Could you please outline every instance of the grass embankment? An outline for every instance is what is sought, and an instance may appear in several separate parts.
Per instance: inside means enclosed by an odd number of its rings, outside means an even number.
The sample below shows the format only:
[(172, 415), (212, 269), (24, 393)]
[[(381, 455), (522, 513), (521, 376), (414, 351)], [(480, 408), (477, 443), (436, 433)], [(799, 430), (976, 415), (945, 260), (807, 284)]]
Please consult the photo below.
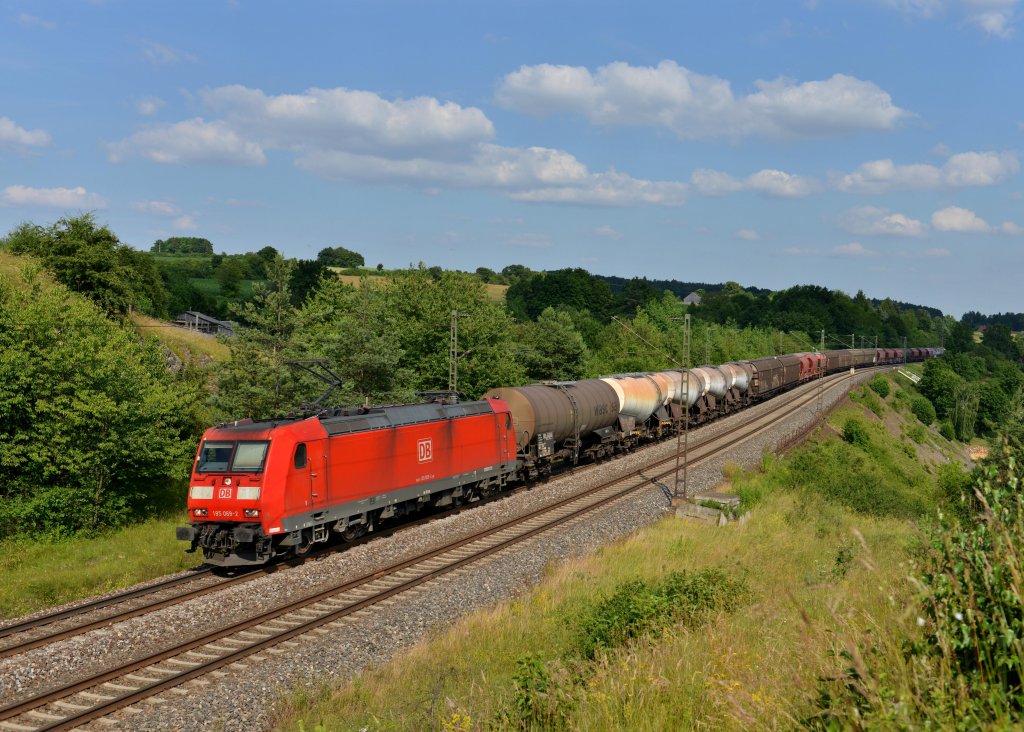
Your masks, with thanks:
[(151, 520), (95, 537), (70, 539), (53, 542), (11, 540), (0, 542), (0, 618), (9, 618), (124, 587), (198, 565), (202, 554), (185, 554), (186, 543), (175, 540), (174, 526), (183, 524), (183, 517)]
[(164, 346), (170, 348), (182, 361), (191, 362), (206, 360), (218, 362), (228, 360), (230, 353), (229, 348), (214, 337), (177, 327), (168, 322), (134, 312), (129, 318), (143, 336), (156, 336)]
[(51, 275), (45, 271), (39, 261), (29, 256), (13, 254), (0, 248), (0, 276), (7, 285), (16, 288), (27, 288), (22, 274), (27, 266), (35, 274), (32, 279), (45, 288), (52, 287), (54, 283)]
[[(900, 638), (914, 633), (914, 586), (907, 578), (923, 544), (917, 523), (929, 520), (942, 500), (935, 467), (919, 456), (913, 442), (888, 433), (880, 420), (856, 404), (833, 413), (830, 428), (783, 460), (767, 459), (763, 472), (731, 474), (733, 487), (755, 511), (752, 522), (718, 529), (669, 518), (591, 554), (555, 567), (541, 585), (517, 601), (477, 612), (433, 635), (396, 660), (364, 674), (347, 686), (298, 692), (283, 702), (278, 728), (403, 730), (408, 729), (584, 729), (588, 730), (785, 727), (814, 722), (821, 710), (822, 678), (835, 675), (844, 640), (874, 628)], [(676, 597), (665, 591), (683, 572), (695, 588)], [(878, 398), (878, 410), (899, 423), (904, 417), (889, 401)], [(594, 651), (594, 628), (609, 640)]]

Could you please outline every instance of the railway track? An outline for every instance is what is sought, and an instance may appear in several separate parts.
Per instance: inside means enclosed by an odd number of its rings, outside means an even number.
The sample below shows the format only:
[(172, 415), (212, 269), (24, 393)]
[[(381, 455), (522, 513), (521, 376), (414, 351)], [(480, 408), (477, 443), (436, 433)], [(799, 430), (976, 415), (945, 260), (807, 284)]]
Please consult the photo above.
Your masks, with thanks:
[[(297, 644), (301, 636), (314, 632), (325, 633), (342, 625), (366, 608), (448, 575), (621, 500), (676, 473), (674, 455), (540, 509), (441, 547), (322, 591), (96, 675), (0, 708), (0, 729), (22, 732), (69, 729), (99, 718), (231, 664), (246, 664), (246, 659), (281, 644)], [(688, 465), (698, 464), (768, 429), (819, 399), (818, 389), (792, 394), (772, 409), (690, 447)], [(824, 378), (822, 387), (827, 393), (846, 384), (846, 373)]]
[[(451, 516), (486, 503), (512, 496), (526, 488), (517, 488), (470, 504), (430, 514), (419, 519), (388, 527), (346, 543), (333, 545), (318, 549), (305, 556), (291, 558), (262, 567), (256, 567), (231, 577), (220, 577), (194, 589), (188, 589), (172, 596), (159, 598), (65, 627), (49, 628), (51, 626), (108, 608), (160, 593), (169, 589), (215, 577), (215, 568), (208, 566), (198, 567), (187, 575), (172, 578), (29, 619), (0, 628), (0, 659), (15, 656), (28, 651), (184, 602), (274, 573), (297, 567), (336, 551), (341, 551), (418, 526), (428, 522)], [(3, 639), (23, 635), (29, 635), (5, 643)], [(49, 629), (40, 633), (34, 632), (43, 628)]]
[[(0, 659), (6, 658), (169, 607), (289, 568), (299, 566), (333, 551), (342, 550), (441, 518), (454, 515), (468, 507), (464, 506), (431, 514), (416, 520), (385, 528), (349, 543), (322, 548), (305, 557), (296, 557), (264, 567), (250, 569), (231, 577), (215, 577), (213, 567), (200, 567), (188, 574), (112, 595), (66, 609), (46, 614), (0, 628)], [(196, 583), (202, 583), (195, 587), (172, 595), (132, 604), (132, 601), (159, 595), (176, 587), (182, 587)], [(517, 488), (478, 502), (474, 505), (510, 497), (524, 488)], [(794, 393), (777, 397), (782, 407), (798, 395)], [(95, 618), (95, 613), (121, 605), (128, 606)], [(559, 472), (556, 478), (589, 466), (590, 464)], [(73, 621), (84, 616), (94, 616), (81, 622)]]

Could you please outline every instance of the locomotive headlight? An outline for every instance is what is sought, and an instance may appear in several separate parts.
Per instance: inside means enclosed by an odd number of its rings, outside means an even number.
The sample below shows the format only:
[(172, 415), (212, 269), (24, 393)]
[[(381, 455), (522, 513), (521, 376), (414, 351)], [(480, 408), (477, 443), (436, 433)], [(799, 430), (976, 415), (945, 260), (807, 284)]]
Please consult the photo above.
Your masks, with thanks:
[(207, 516), (208, 512), (207, 509), (202, 508), (198, 508), (193, 511), (195, 516), (203, 517)]
[(259, 513), (260, 513), (258, 509), (244, 509), (243, 513), (245, 517), (250, 518), (254, 518), (259, 517)]
[(237, 498), (240, 500), (257, 500), (260, 495), (260, 488), (257, 486), (239, 486), (237, 489)]
[(190, 495), (192, 499), (211, 499), (213, 495), (213, 485), (195, 485), (190, 487)]

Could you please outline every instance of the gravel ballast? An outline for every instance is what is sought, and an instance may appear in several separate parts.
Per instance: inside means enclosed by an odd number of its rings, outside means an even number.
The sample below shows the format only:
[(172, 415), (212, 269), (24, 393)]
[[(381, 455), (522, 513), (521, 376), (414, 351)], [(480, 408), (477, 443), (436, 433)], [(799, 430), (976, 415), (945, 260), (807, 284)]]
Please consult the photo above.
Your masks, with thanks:
[[(427, 630), (447, 624), (467, 612), (519, 595), (541, 579), (549, 563), (587, 552), (663, 517), (669, 506), (665, 493), (653, 485), (622, 501), (527, 542), (386, 603), (361, 612), (340, 623), (283, 644), (114, 715), (123, 725), (144, 730), (258, 729), (268, 727), (274, 702), (298, 684), (347, 679), (365, 668), (385, 661), (420, 639)], [(591, 466), (515, 495), (385, 537), (203, 597), (17, 656), (0, 660), (0, 706), (104, 668), (127, 661), (294, 600), (527, 513), (675, 453), (674, 439), (596, 466)], [(687, 470), (690, 492), (709, 491), (722, 481), (722, 467), (727, 461), (749, 468), (759, 466), (762, 455), (815, 421), (814, 401), (767, 432)], [(770, 401), (693, 431), (690, 444), (715, 435), (771, 407)], [(833, 389), (826, 397), (826, 409), (844, 397), (845, 390)], [(856, 375), (846, 383), (852, 387), (869, 377), (871, 373)], [(109, 726), (109, 721), (92, 723), (97, 729)]]

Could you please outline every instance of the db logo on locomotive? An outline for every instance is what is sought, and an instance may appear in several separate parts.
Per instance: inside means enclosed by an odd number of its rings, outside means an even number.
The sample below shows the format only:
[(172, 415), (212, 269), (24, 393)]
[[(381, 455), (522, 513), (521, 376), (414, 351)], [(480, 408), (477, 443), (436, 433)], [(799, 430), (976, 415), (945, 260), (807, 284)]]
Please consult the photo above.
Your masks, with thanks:
[(218, 498), (223, 499), (230, 499), (232, 494), (232, 489), (229, 487), (221, 487), (218, 491)]
[(418, 463), (424, 463), (432, 460), (432, 440), (429, 438), (419, 440), (417, 444), (418, 450)]

